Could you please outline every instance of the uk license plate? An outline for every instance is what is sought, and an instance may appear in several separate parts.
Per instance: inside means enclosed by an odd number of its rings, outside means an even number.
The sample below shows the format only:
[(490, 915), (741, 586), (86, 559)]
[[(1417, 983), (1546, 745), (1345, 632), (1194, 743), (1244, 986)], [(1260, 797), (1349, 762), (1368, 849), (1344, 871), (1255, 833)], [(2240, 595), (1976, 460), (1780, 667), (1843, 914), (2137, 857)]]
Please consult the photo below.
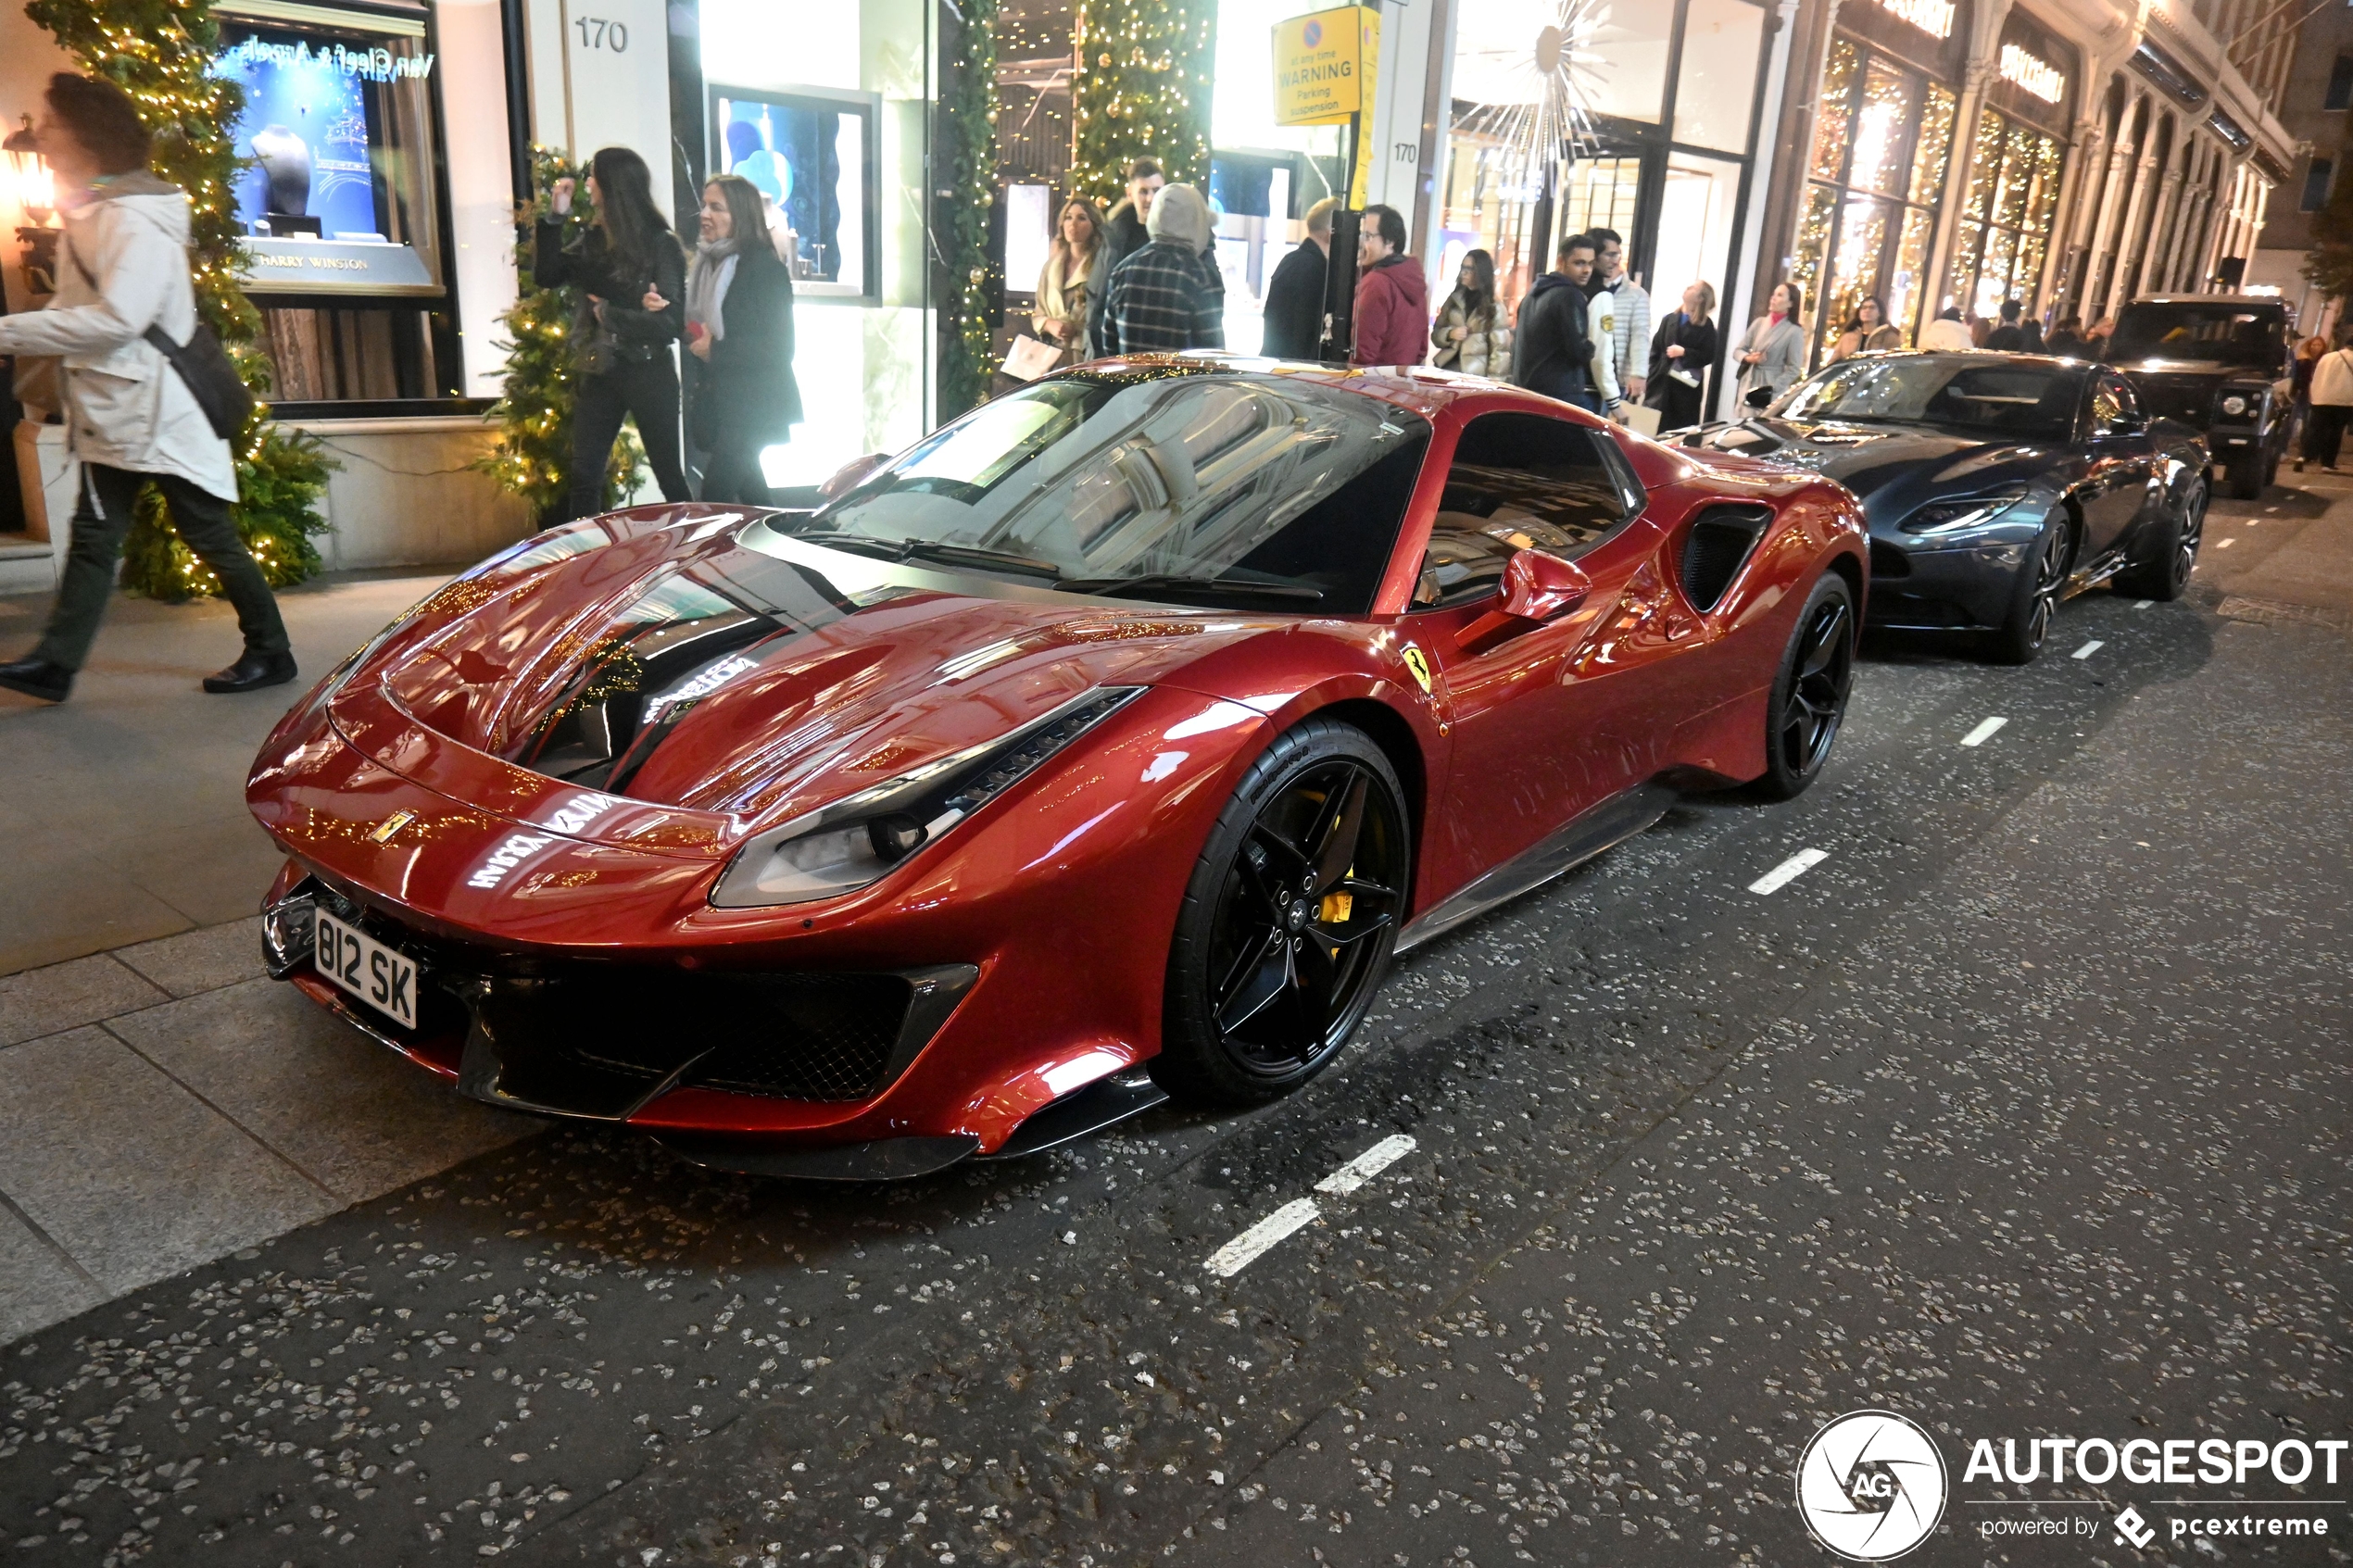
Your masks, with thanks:
[(395, 949), (369, 936), (321, 909), (316, 914), (314, 967), (335, 985), (405, 1027), (415, 1028), (419, 970), (417, 964)]

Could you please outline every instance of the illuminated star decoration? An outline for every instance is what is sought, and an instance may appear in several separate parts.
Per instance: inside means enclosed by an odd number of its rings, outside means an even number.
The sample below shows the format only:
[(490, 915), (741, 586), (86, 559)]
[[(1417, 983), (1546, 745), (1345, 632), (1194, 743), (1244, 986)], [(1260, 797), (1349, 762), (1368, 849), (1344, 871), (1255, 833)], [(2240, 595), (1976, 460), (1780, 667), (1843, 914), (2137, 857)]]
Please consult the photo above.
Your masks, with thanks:
[(1533, 36), (1515, 44), (1463, 51), (1491, 94), (1467, 116), (1463, 128), (1474, 135), (1492, 137), (1500, 144), (1504, 167), (1518, 182), (1533, 188), (1553, 158), (1574, 158), (1591, 152), (1597, 144), (1589, 107), (1600, 93), (1602, 58), (1594, 36), (1610, 20), (1614, 0), (1543, 0), (1529, 19), (1541, 20)]

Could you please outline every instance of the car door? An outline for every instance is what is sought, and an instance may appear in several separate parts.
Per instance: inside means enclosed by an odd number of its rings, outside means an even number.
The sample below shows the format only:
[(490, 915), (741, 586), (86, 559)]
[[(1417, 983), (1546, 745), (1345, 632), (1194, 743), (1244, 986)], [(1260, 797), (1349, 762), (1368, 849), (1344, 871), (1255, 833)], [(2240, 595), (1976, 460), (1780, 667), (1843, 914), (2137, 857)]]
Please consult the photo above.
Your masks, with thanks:
[[(1428, 829), (1449, 839), (1442, 859), (1472, 877), (1532, 847), (1578, 814), (1655, 773), (1668, 724), (1655, 713), (1667, 659), (1705, 633), (1660, 571), (1658, 529), (1642, 515), (1642, 490), (1609, 438), (1578, 423), (1532, 411), (1474, 417), (1460, 433), (1404, 632), (1434, 664), (1452, 748), (1442, 808)], [(1530, 547), (1573, 561), (1592, 584), (1578, 607), (1545, 621), (1499, 623), (1494, 604), (1510, 558)]]
[(2145, 503), (2153, 470), (2154, 448), (2147, 418), (2131, 383), (2116, 372), (2099, 370), (2089, 391), (2086, 478), (2077, 495), (2082, 510), (2086, 535), (2077, 555), (2079, 569), (2117, 549)]

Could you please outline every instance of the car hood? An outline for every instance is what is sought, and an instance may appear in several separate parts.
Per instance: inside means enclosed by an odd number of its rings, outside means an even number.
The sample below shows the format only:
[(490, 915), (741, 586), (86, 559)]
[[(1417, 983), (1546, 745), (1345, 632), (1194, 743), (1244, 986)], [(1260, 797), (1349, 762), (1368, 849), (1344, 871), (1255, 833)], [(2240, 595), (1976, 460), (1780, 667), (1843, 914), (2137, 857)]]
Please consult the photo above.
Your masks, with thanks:
[(1760, 438), (1741, 451), (1812, 470), (1840, 483), (1866, 503), (1867, 513), (1878, 517), (1888, 501), (1900, 500), (1906, 510), (1932, 495), (1973, 494), (2039, 475), (2061, 448), (2057, 444), (1993, 440), (1916, 425), (1836, 422), (1798, 423), (1760, 416), (1739, 426)]
[(728, 527), (693, 540), (688, 526), (637, 530), (626, 517), (581, 525), (576, 553), (533, 561), (531, 549), (448, 584), (344, 675), (331, 709), (339, 731), (386, 767), (495, 810), (553, 782), (562, 797), (602, 820), (584, 835), (695, 853), (721, 853), (761, 828), (1005, 735), (1096, 686), (1155, 683), (1217, 648), (1289, 625), (1282, 619), (1162, 608), (1030, 589), (1016, 583), (852, 556), (776, 533), (735, 513)]

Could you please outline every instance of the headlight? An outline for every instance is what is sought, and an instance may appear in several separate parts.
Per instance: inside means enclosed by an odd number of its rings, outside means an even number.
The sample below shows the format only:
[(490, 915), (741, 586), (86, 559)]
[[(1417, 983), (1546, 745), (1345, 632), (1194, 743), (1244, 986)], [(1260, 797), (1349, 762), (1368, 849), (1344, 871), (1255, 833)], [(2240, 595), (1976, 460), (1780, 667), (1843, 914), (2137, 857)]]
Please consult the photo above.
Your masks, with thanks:
[(2234, 394), (2224, 397), (2221, 403), (2221, 411), (2226, 415), (2234, 417), (2244, 415), (2249, 407), (2248, 399), (2243, 395)]
[(1919, 533), (1944, 533), (1988, 522), (2024, 498), (2023, 489), (1993, 495), (1931, 502), (1919, 508), (1899, 524), (1905, 532)]
[(749, 841), (738, 851), (711, 894), (711, 903), (721, 908), (755, 908), (799, 903), (837, 896), (872, 884), (921, 847), (969, 817), (1145, 688), (1110, 686), (1087, 693), (1009, 735), (965, 750), (783, 824)]

